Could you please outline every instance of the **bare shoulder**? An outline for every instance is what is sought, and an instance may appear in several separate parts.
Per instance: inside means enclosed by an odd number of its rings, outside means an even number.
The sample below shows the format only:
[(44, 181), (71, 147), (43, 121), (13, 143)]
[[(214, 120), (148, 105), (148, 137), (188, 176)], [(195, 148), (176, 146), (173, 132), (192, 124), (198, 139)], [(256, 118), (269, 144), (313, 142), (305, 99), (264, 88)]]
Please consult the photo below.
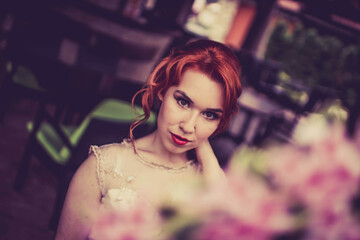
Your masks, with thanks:
[(98, 147), (93, 145), (90, 149), (90, 153), (86, 160), (82, 163), (75, 173), (71, 181), (64, 204), (57, 233), (56, 239), (85, 239), (88, 235), (100, 205), (102, 196), (101, 187), (99, 184), (99, 166), (105, 167), (110, 165), (117, 157), (125, 152), (129, 148), (124, 144), (109, 144)]
[(96, 216), (100, 203), (101, 194), (97, 182), (96, 172), (97, 160), (95, 156), (92, 153), (81, 165), (74, 174), (69, 186), (61, 215), (59, 224), (55, 240), (62, 239), (85, 239), (89, 233), (93, 222)]

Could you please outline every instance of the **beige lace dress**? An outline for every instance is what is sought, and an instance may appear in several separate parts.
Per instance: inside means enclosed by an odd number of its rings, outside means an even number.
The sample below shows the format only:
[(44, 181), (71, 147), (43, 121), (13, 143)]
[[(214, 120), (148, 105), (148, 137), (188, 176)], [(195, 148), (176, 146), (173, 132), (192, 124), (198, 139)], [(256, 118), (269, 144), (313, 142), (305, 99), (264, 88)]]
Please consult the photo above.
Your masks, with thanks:
[[(199, 167), (191, 160), (185, 165), (179, 168), (169, 168), (165, 166), (155, 164), (145, 160), (141, 155), (135, 153), (129, 140), (125, 140), (121, 143), (117, 143), (101, 146), (91, 146), (89, 152), (95, 154), (97, 165), (96, 169), (98, 183), (101, 194), (101, 201), (100, 210), (115, 211), (131, 210), (133, 208), (140, 207), (145, 208), (152, 213), (154, 219), (159, 217), (157, 210), (157, 206), (175, 202), (179, 192), (174, 191), (179, 189), (183, 186), (183, 182), (192, 177), (199, 175)], [(96, 233), (92, 232), (89, 239), (96, 239)]]

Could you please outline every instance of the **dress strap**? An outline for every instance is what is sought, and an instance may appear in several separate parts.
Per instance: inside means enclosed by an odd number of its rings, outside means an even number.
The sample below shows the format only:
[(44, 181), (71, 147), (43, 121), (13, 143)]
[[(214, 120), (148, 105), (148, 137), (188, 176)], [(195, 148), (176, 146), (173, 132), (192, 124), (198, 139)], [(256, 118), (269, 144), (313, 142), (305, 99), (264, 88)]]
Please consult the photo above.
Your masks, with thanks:
[(102, 196), (106, 195), (105, 194), (104, 174), (104, 167), (103, 169), (104, 160), (102, 152), (100, 147), (95, 145), (91, 145), (90, 147), (89, 154), (90, 154), (93, 152), (96, 158), (97, 162), (96, 169), (96, 173), (99, 186)]

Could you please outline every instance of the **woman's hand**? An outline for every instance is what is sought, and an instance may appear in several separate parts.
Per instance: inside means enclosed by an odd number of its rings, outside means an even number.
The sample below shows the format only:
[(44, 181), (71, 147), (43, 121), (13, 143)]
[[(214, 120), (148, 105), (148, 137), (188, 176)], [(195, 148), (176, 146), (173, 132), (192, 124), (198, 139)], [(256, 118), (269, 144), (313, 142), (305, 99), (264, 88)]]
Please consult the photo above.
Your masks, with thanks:
[(202, 143), (195, 149), (198, 161), (201, 165), (204, 178), (206, 184), (212, 184), (222, 182), (226, 182), (226, 177), (224, 172), (221, 168), (216, 157), (208, 140), (207, 140)]

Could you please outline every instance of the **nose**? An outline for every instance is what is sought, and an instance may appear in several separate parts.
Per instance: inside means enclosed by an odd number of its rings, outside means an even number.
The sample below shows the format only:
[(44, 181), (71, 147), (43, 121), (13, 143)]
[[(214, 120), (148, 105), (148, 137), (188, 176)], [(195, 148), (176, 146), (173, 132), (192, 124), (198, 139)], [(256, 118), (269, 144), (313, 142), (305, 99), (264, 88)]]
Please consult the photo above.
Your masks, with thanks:
[(196, 128), (196, 124), (198, 116), (199, 115), (195, 112), (190, 112), (192, 113), (187, 114), (184, 118), (180, 123), (179, 126), (181, 130), (185, 133), (192, 133), (194, 132)]

